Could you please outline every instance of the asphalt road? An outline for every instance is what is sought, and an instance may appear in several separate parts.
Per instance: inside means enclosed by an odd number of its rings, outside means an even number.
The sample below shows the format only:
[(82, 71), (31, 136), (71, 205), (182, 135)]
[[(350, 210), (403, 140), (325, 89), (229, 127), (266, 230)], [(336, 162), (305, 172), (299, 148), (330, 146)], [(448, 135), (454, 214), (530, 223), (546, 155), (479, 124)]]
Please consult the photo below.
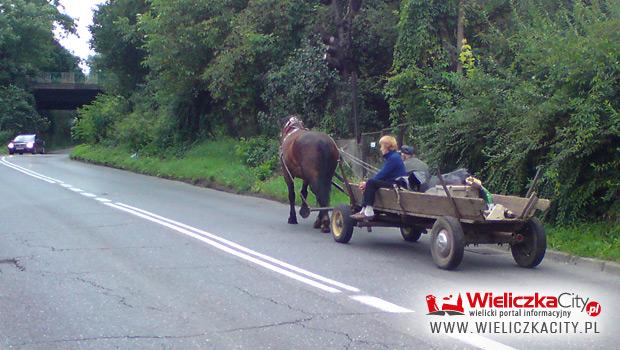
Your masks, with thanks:
[[(431, 349), (555, 349), (616, 348), (620, 317), (620, 276), (547, 260), (535, 269), (518, 268), (508, 253), (486, 247), (468, 248), (463, 263), (455, 272), (436, 269), (429, 252), (427, 234), (417, 243), (405, 243), (396, 229), (381, 229), (370, 233), (357, 229), (350, 244), (342, 245), (311, 227), (314, 216), (295, 225), (287, 225), (288, 206), (267, 200), (225, 193), (113, 169), (71, 161), (66, 155), (5, 156), (0, 164), (0, 349)], [(559, 309), (571, 311), (571, 318), (536, 317), (527, 319), (516, 317), (493, 318), (478, 316), (463, 316), (429, 316), (425, 297), (433, 293), (441, 305), (443, 297), (460, 294), (466, 300), (474, 292), (521, 295), (562, 295), (562, 305), (586, 297), (599, 303), (603, 310), (596, 318), (588, 315), (578, 306)], [(431, 322), (468, 322), (471, 328), (461, 334), (431, 333)], [(496, 321), (492, 332), (473, 331), (474, 323)], [(561, 333), (538, 335), (544, 322)]]

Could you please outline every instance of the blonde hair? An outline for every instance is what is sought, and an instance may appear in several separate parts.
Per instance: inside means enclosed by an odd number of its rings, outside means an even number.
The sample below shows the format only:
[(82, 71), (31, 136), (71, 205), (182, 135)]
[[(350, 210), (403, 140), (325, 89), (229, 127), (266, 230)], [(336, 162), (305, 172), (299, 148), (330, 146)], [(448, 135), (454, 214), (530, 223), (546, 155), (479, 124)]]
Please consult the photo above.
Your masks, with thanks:
[(380, 146), (381, 145), (385, 145), (389, 151), (393, 151), (397, 149), (398, 149), (397, 142), (395, 137), (390, 135), (386, 135), (382, 137), (381, 137), (379, 141)]

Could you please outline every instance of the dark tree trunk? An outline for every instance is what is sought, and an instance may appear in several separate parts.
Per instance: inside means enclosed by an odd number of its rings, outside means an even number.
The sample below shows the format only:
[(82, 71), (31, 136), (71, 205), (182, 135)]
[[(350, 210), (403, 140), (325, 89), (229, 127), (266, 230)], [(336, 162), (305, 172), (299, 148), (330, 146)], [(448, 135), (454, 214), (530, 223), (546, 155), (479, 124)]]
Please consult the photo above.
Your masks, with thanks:
[(355, 69), (351, 73), (351, 79), (352, 101), (352, 112), (353, 128), (355, 137), (358, 144), (361, 142), (361, 134), (359, 126), (358, 109), (358, 99), (357, 92), (358, 94), (357, 77), (357, 73)]
[(462, 63), (460, 59), (460, 54), (462, 50), (463, 43), (464, 37), (464, 0), (459, 0), (458, 10), (457, 29), (457, 42), (456, 49), (457, 69), (456, 69), (458, 73), (462, 74), (463, 70)]

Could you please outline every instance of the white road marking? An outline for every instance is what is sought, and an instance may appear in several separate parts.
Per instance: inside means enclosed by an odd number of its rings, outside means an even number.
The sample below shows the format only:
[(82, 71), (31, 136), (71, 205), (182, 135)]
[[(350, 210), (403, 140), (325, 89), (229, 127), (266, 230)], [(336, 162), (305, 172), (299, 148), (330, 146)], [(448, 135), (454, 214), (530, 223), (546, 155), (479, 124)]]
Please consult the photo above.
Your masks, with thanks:
[(98, 197), (94, 194), (86, 192), (83, 192), (81, 193), (80, 194), (86, 197), (93, 198)]
[(10, 162), (3, 157), (2, 158), (2, 162), (14, 168), (18, 168), (14, 170), (16, 170), (20, 169), (23, 171), (28, 172), (39, 177), (43, 178), (56, 183), (63, 183), (63, 182), (57, 179), (47, 176), (26, 168)]
[(489, 350), (516, 350), (515, 348), (511, 347), (499, 342), (484, 337), (477, 334), (452, 334), (446, 333), (446, 335), (452, 338), (471, 345), (476, 347), (480, 349)]
[(33, 172), (28, 171), (21, 169), (13, 164), (5, 160), (5, 157), (2, 157), (0, 161), (0, 165), (1, 164), (12, 169), (30, 176), (44, 181), (53, 184), (57, 183), (56, 182), (47, 178), (46, 177), (37, 175)]
[(124, 207), (150, 216), (169, 223), (182, 227), (200, 235), (220, 242), (228, 246), (243, 252), (263, 259), (280, 266), (304, 275), (328, 284), (353, 292), (357, 292), (361, 291), (357, 288), (334, 280), (311, 272), (306, 270), (253, 250), (226, 239), (200, 229), (175, 221), (141, 209), (117, 202), (116, 204)]
[(309, 285), (331, 293), (341, 293), (341, 291), (337, 289), (315, 281), (256, 258), (244, 253), (238, 251), (200, 235), (183, 228), (124, 207), (110, 203), (103, 203), (106, 205), (142, 218), (169, 228), (193, 238), (197, 239), (214, 247), (228, 253), (283, 275)]
[(415, 311), (397, 305), (376, 297), (368, 295), (357, 295), (348, 297), (359, 302), (387, 312), (394, 313), (412, 313)]
[[(106, 205), (167, 227), (208, 244), (223, 251), (293, 279), (331, 293), (342, 293), (340, 290), (297, 274), (251, 256), (259, 257), (291, 270), (352, 292), (360, 292), (358, 288), (321, 276), (252, 250), (233, 242), (207, 232), (143, 210), (122, 203), (112, 204), (110, 199), (97, 197), (89, 193), (79, 193), (87, 197), (90, 197)], [(476, 334), (445, 334), (454, 339), (485, 350), (515, 350), (517, 349)], [(395, 313), (413, 313), (414, 311), (389, 302), (379, 298), (368, 295), (354, 295), (349, 298), (386, 312)], [(53, 184), (58, 183), (62, 186), (76, 192), (84, 191), (58, 180), (19, 166), (7, 161), (5, 157), (1, 157), (0, 164), (30, 176)]]

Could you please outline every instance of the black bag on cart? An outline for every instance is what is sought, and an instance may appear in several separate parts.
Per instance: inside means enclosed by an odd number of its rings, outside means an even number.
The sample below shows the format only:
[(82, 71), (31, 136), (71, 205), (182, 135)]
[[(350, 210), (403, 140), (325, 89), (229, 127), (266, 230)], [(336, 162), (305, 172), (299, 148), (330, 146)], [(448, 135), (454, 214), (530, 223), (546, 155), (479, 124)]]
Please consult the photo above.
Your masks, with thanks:
[[(431, 176), (427, 173), (422, 171), (413, 171), (407, 176), (400, 177), (396, 179), (397, 184), (402, 188), (417, 192), (425, 192), (441, 184), (437, 176)], [(466, 168), (461, 168), (449, 173), (443, 174), (441, 175), (446, 185), (466, 185), (466, 179), (471, 175)]]

